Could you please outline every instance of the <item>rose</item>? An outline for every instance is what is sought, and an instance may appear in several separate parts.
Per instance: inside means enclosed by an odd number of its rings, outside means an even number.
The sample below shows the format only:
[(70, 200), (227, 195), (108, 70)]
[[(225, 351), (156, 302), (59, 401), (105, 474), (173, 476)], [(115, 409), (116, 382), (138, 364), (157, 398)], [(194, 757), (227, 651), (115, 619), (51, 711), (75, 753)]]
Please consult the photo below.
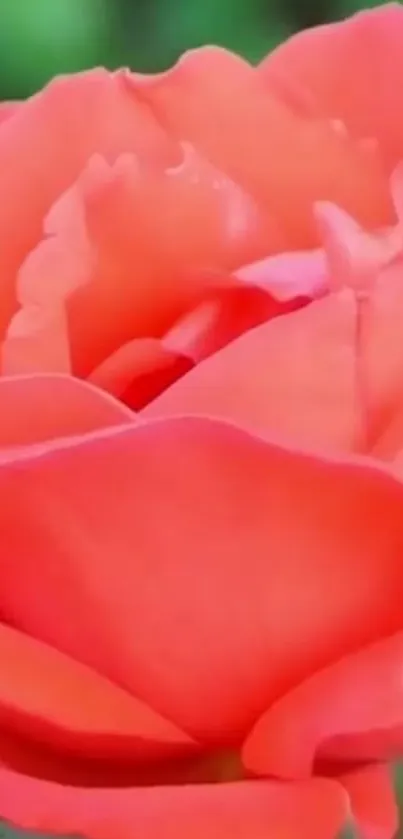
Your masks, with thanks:
[[(0, 815), (20, 827), (102, 839), (189, 839), (280, 836), (295, 839), (333, 839), (351, 809), (364, 838), (392, 836), (396, 820), (387, 763), (402, 753), (402, 579), (401, 386), (402, 241), (401, 126), (392, 95), (402, 63), (403, 10), (393, 5), (293, 38), (256, 69), (220, 49), (192, 52), (169, 73), (150, 78), (100, 71), (59, 79), (27, 103), (4, 106), (0, 131), (0, 247), (3, 341), (0, 405), (1, 661)], [(375, 51), (381, 68), (370, 86)]]

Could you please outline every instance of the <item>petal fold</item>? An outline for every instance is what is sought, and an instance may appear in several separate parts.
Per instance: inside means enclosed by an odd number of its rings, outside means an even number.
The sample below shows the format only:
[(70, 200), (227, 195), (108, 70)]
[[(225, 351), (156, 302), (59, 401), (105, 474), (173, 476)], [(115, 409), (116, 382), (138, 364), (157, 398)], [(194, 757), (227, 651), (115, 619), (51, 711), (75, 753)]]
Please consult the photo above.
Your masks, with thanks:
[[(0, 648), (2, 667), (0, 678), (1, 737), (0, 748), (0, 762), (22, 761), (25, 769), (35, 774), (38, 770), (35, 760), (35, 748), (39, 754), (39, 771), (41, 752), (51, 749), (55, 755), (62, 753), (66, 763), (74, 757), (89, 760), (123, 760), (133, 762), (146, 759), (170, 757), (194, 752), (196, 745), (185, 733), (144, 704), (89, 668), (60, 653), (56, 650), (4, 624), (0, 624)], [(21, 756), (17, 753), (22, 740), (25, 745)], [(17, 751), (13, 748), (15, 736)]]
[(301, 684), (271, 707), (256, 724), (244, 747), (244, 759), (247, 766), (260, 774), (273, 774), (279, 777), (296, 778), (308, 776), (315, 765), (328, 761), (347, 764), (390, 761), (400, 756), (403, 749), (403, 633), (400, 632), (342, 659)]

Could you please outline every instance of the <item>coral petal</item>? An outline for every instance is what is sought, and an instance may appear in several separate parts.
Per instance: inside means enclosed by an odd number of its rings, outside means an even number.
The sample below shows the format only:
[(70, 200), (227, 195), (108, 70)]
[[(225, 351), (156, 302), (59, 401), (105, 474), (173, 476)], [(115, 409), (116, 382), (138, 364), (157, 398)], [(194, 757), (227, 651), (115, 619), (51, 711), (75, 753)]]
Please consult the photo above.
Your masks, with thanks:
[(403, 11), (400, 3), (389, 3), (364, 11), (340, 23), (312, 28), (293, 37), (271, 54), (260, 66), (260, 72), (269, 92), (277, 91), (281, 97), (284, 90), (301, 89), (310, 105), (310, 113), (337, 119), (357, 138), (374, 137), (378, 142), (380, 151), (390, 171), (401, 158), (403, 143), (403, 121), (399, 104), (399, 93), (403, 76), (403, 61), (401, 45), (403, 34)]
[(314, 761), (363, 762), (392, 760), (401, 754), (403, 749), (403, 688), (402, 684), (403, 650), (403, 633), (398, 633), (343, 659), (304, 682), (270, 708), (257, 723), (244, 746), (244, 759), (247, 766), (260, 774), (271, 774), (287, 778), (303, 777), (311, 772)]
[(128, 404), (128, 396), (130, 392), (130, 407), (140, 409), (159, 394), (164, 388), (171, 384), (193, 366), (189, 358), (169, 347), (168, 343), (158, 339), (144, 338), (137, 339), (122, 346), (91, 373), (88, 380), (97, 386), (122, 399)]
[(316, 250), (284, 253), (269, 257), (263, 260), (244, 266), (236, 271), (236, 276), (245, 283), (254, 285), (265, 290), (277, 300), (284, 301), (299, 297), (313, 298), (319, 296), (328, 290), (328, 267), (325, 252), (321, 249)]
[(81, 434), (107, 427), (133, 422), (135, 418), (129, 409), (95, 387), (67, 376), (57, 375), (36, 375), (0, 379), (0, 446), (5, 447), (26, 445), (32, 443), (37, 443), (55, 438)]
[[(134, 425), (4, 453), (0, 471), (0, 609), (4, 619), (109, 677), (196, 738), (209, 743), (238, 742), (278, 694), (335, 658), (400, 628), (403, 590), (401, 551), (403, 540), (401, 483), (369, 462), (318, 459), (266, 443), (228, 425), (199, 418), (175, 419)], [(38, 590), (32, 580), (40, 580), (41, 599)]]
[(124, 152), (136, 153), (141, 160), (168, 166), (178, 158), (178, 146), (166, 134), (147, 105), (138, 98), (123, 72), (111, 74), (102, 68), (55, 79), (46, 88), (19, 107), (13, 117), (4, 121), (0, 133), (0, 166), (2, 197), (0, 204), (0, 273), (1, 277), (0, 330), (1, 336), (15, 307), (15, 280), (18, 269), (25, 257), (40, 239), (43, 220), (51, 205), (74, 181), (94, 153), (99, 153), (111, 161)]
[(286, 839), (336, 839), (347, 815), (346, 799), (340, 786), (333, 782), (317, 780), (309, 784), (293, 785), (260, 782), (145, 789), (85, 789), (64, 787), (42, 782), (0, 770), (0, 812), (3, 817), (16, 825), (29, 829), (86, 836), (90, 839), (133, 839), (134, 835), (146, 839), (253, 839), (266, 839), (269, 835)]
[[(290, 246), (303, 248), (316, 245), (317, 239), (312, 214), (313, 203), (318, 197), (338, 203), (363, 221), (372, 224), (381, 223), (391, 216), (391, 206), (382, 169), (374, 157), (353, 144), (327, 121), (307, 119), (291, 108), (264, 84), (260, 73), (236, 56), (220, 48), (206, 47), (186, 54), (171, 71), (153, 76), (132, 75), (133, 87), (150, 105), (161, 121), (175, 137), (189, 141), (219, 168), (226, 173), (269, 209), (284, 231)], [(275, 252), (274, 248), (269, 243), (268, 252)]]
[(17, 101), (5, 101), (0, 103), (0, 125), (16, 114), (21, 106), (21, 102)]
[(27, 751), (33, 742), (62, 749), (65, 755), (81, 754), (87, 758), (128, 758), (132, 761), (184, 753), (194, 750), (195, 745), (189, 737), (154, 711), (97, 673), (54, 649), (7, 626), (0, 624), (0, 653), (3, 667), (0, 682), (1, 727), (3, 732), (0, 745), (0, 759), (4, 761), (4, 732), (10, 740), (14, 732), (27, 738)]
[(399, 823), (399, 815), (391, 768), (381, 764), (375, 764), (354, 770), (338, 778), (349, 794), (354, 821), (358, 832), (359, 839), (393, 839), (398, 829)]
[(285, 317), (272, 320), (250, 331), (192, 370), (145, 409), (145, 415), (154, 417), (182, 413), (202, 414), (227, 419), (261, 434), (287, 438), (294, 444), (315, 447), (325, 446), (344, 451), (359, 447), (360, 432), (355, 389), (355, 303), (352, 295), (347, 292), (337, 296), (327, 297)]

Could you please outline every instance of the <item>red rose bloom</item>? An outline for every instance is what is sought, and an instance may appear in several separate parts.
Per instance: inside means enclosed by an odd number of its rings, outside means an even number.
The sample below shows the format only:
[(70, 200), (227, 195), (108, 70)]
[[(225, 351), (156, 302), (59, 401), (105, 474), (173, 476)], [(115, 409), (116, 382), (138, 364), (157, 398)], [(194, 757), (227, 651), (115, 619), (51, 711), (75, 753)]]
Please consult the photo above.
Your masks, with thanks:
[(0, 656), (0, 817), (21, 828), (104, 839), (333, 839), (352, 817), (363, 839), (391, 839), (398, 822), (388, 765), (403, 753), (403, 123), (397, 102), (403, 71), (403, 8), (393, 5), (296, 36), (255, 68), (221, 49), (209, 48), (188, 54), (168, 73), (150, 77), (101, 70), (57, 79), (28, 102), (5, 104), (0, 112), (0, 319), (2, 338), (0, 393)]

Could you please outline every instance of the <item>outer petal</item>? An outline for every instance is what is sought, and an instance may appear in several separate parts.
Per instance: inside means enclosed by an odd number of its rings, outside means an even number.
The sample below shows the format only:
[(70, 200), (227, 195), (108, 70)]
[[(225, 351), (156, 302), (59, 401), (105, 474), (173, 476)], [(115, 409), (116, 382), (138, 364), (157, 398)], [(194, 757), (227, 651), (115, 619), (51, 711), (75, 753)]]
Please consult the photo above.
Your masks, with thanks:
[(382, 173), (373, 153), (357, 147), (329, 122), (307, 119), (269, 91), (258, 73), (241, 59), (221, 49), (210, 47), (187, 53), (172, 70), (162, 74), (148, 77), (135, 75), (131, 77), (134, 90), (148, 102), (161, 121), (175, 137), (190, 141), (215, 164), (238, 182), (267, 207), (281, 224), (291, 247), (308, 247), (318, 241), (311, 213), (313, 202), (319, 198), (333, 200), (370, 225), (380, 223), (390, 216), (390, 204)]
[(340, 777), (340, 781), (348, 792), (354, 820), (358, 833), (359, 839), (394, 839), (399, 825), (399, 815), (391, 768), (381, 764), (376, 764), (354, 770)]
[(286, 839), (335, 839), (346, 818), (346, 800), (340, 787), (335, 783), (318, 780), (309, 784), (287, 785), (265, 782), (249, 782), (203, 786), (117, 790), (68, 788), (40, 782), (0, 770), (0, 813), (6, 819), (26, 828), (61, 833), (82, 835), (91, 839), (133, 839), (134, 835), (146, 839), (256, 839), (266, 839), (269, 835)]
[(323, 299), (285, 317), (272, 320), (249, 332), (195, 368), (183, 379), (175, 384), (144, 410), (146, 416), (163, 416), (185, 413), (200, 414), (227, 419), (266, 436), (274, 435), (290, 439), (293, 444), (330, 448), (343, 451), (357, 449), (360, 445), (360, 415), (356, 389), (356, 307), (353, 295), (346, 292)]
[(398, 633), (339, 661), (329, 668), (319, 672), (274, 704), (257, 723), (247, 740), (244, 749), (244, 759), (247, 766), (260, 774), (274, 774), (280, 777), (302, 777), (311, 772), (314, 761), (367, 762), (392, 760), (403, 752), (403, 633)]
[(5, 619), (104, 673), (193, 735), (208, 742), (237, 742), (278, 694), (329, 661), (400, 627), (403, 590), (401, 555), (403, 541), (402, 486), (371, 464), (332, 462), (304, 456), (257, 440), (227, 425), (200, 419), (178, 419), (105, 432), (7, 454), (0, 469), (0, 608)]
[(389, 170), (401, 159), (403, 144), (403, 119), (399, 102), (399, 93), (403, 77), (403, 58), (401, 46), (403, 35), (403, 9), (399, 3), (390, 3), (358, 14), (340, 23), (317, 27), (298, 34), (276, 50), (260, 65), (260, 73), (266, 84), (268, 93), (276, 92), (287, 101), (296, 99), (305, 103), (308, 112), (344, 122), (348, 131), (358, 138), (376, 138), (379, 142), (379, 150)]
[(0, 379), (0, 447), (20, 446), (60, 437), (81, 434), (103, 428), (133, 422), (135, 418), (133, 413), (123, 405), (95, 387), (67, 376), (55, 375), (42, 375)]
[(16, 272), (24, 257), (39, 239), (44, 216), (58, 195), (70, 186), (93, 153), (100, 153), (113, 162), (117, 155), (125, 152), (136, 153), (143, 160), (169, 163), (177, 159), (178, 147), (168, 137), (147, 105), (136, 96), (132, 86), (128, 84), (125, 72), (109, 73), (105, 70), (99, 69), (56, 79), (41, 92), (19, 107), (15, 116), (4, 123), (0, 134), (0, 273), (2, 280), (0, 315), (0, 335), (4, 329), (15, 305), (14, 287)]
[[(195, 743), (171, 723), (115, 685), (92, 670), (53, 649), (7, 626), (0, 624), (0, 649), (2, 668), (0, 679), (1, 736), (0, 759), (2, 763), (23, 760), (25, 771), (35, 773), (39, 770), (35, 758), (35, 749), (41, 754), (47, 748), (62, 750), (67, 764), (72, 757), (80, 756), (88, 760), (96, 758), (105, 760), (122, 759), (133, 762), (146, 758), (164, 757), (195, 752)], [(17, 751), (22, 738), (25, 745), (20, 758)]]

